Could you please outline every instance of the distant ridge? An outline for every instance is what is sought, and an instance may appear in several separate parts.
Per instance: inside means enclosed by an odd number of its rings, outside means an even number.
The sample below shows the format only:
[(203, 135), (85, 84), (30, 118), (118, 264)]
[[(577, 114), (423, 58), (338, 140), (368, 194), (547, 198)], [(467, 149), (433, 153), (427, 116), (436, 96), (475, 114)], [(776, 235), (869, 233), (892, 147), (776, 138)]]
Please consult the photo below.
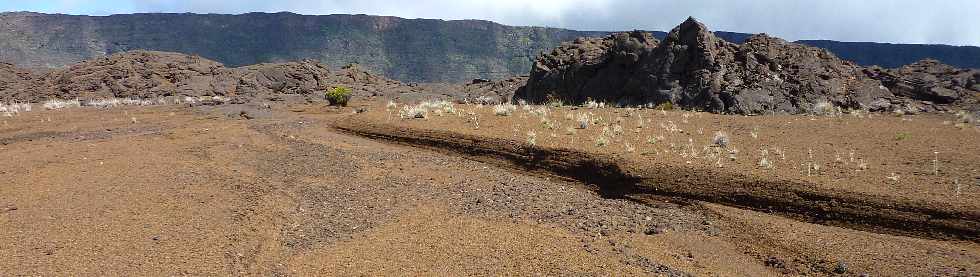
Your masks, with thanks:
[[(332, 67), (355, 63), (393, 79), (410, 82), (462, 82), (477, 78), (502, 79), (511, 76), (528, 74), (534, 58), (540, 53), (550, 51), (562, 43), (581, 37), (601, 37), (611, 33), (536, 27), (515, 27), (479, 20), (458, 20), (408, 19), (386, 16), (354, 15), (302, 15), (290, 13), (252, 13), (237, 15), (174, 13), (153, 13), (101, 16), (87, 16), (14, 12), (0, 14), (0, 61), (33, 68), (55, 68), (110, 54), (139, 49), (185, 53), (204, 57), (232, 66), (313, 59)], [(804, 41), (803, 43), (828, 49), (843, 58), (865, 65), (900, 66), (925, 58), (932, 58), (957, 67), (980, 68), (980, 48), (936, 45), (914, 45), (834, 42), (830, 41)], [(736, 43), (744, 41), (750, 35), (745, 33), (715, 32), (718, 37)], [(666, 33), (653, 31), (654, 36), (662, 39)]]
[(888, 68), (895, 68), (911, 64), (924, 59), (934, 59), (953, 66), (963, 68), (980, 68), (980, 47), (972, 46), (931, 45), (925, 44), (899, 44), (864, 42), (842, 42), (826, 40), (801, 40), (800, 43), (827, 49), (839, 56), (865, 66), (876, 65)]

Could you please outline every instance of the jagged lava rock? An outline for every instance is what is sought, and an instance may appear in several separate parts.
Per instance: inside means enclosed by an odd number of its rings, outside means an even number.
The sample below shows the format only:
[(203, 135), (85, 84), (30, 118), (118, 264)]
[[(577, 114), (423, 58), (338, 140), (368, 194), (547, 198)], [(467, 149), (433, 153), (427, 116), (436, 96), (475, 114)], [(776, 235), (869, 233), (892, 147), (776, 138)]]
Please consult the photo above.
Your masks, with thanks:
[[(881, 98), (891, 97), (891, 93), (880, 82), (865, 75), (862, 67), (840, 59), (825, 50), (793, 43), (764, 35), (754, 35), (741, 45), (728, 42), (717, 37), (698, 21), (691, 18), (673, 29), (661, 43), (640, 43), (641, 47), (621, 47), (639, 39), (618, 43), (616, 37), (624, 37), (619, 34), (600, 40), (583, 40), (563, 47), (538, 59), (527, 85), (515, 97), (539, 103), (549, 96), (573, 103), (580, 103), (588, 98), (624, 105), (658, 104), (668, 102), (687, 108), (724, 113), (757, 114), (774, 112), (787, 113), (803, 113), (813, 110), (816, 103), (827, 102), (843, 108), (862, 108)], [(630, 32), (629, 38), (642, 37)], [(598, 44), (605, 47), (589, 47)]]
[(953, 103), (972, 94), (980, 93), (980, 71), (973, 69), (958, 69), (932, 59), (927, 59), (896, 69), (883, 69), (879, 67), (871, 67), (866, 71), (869, 76), (879, 80), (895, 94), (909, 98), (943, 104)]
[(0, 103), (11, 102), (16, 101), (15, 95), (23, 95), (27, 93), (32, 81), (34, 78), (34, 74), (27, 70), (22, 69), (8, 63), (0, 63), (0, 92), (6, 92), (4, 93), (0, 93)]
[(603, 100), (623, 97), (624, 87), (637, 63), (658, 45), (659, 41), (647, 32), (635, 31), (628, 33), (619, 33), (603, 38), (580, 38), (571, 43), (565, 43), (551, 52), (540, 56), (534, 63), (526, 86), (516, 93), (516, 97), (537, 103), (549, 100), (562, 100), (567, 102), (578, 103), (591, 99)]
[(350, 87), (356, 96), (378, 96), (387, 93), (420, 93), (421, 89), (375, 75), (352, 65), (339, 69), (330, 69), (318, 62), (307, 60), (296, 62), (252, 65), (238, 68), (226, 68), (222, 64), (196, 56), (173, 53), (141, 50), (120, 53), (84, 62), (62, 69), (39, 75), (23, 73), (11, 66), (0, 66), (0, 101), (40, 102), (48, 99), (139, 98), (152, 98), (168, 96), (226, 96), (240, 102), (259, 97), (273, 97), (280, 94), (296, 94), (318, 97), (328, 89), (338, 86)]

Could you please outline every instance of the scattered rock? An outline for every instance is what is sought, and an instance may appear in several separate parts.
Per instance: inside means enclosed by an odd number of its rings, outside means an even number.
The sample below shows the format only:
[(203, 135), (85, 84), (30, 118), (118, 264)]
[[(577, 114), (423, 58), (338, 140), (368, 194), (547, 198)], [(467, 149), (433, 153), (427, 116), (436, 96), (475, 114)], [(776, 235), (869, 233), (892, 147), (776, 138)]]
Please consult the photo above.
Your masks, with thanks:
[(774, 257), (768, 257), (764, 262), (765, 266), (781, 269), (785, 268), (785, 263), (781, 259)]
[(666, 228), (658, 225), (652, 225), (644, 231), (644, 234), (649, 235), (651, 235), (662, 234), (666, 232)]
[(839, 261), (836, 265), (833, 271), (834, 273), (839, 274), (843, 274), (847, 272), (848, 268), (848, 267), (847, 263), (843, 261)]
[(244, 111), (240, 111), (239, 115), (243, 118), (249, 120), (254, 119), (254, 117), (250, 115), (249, 114), (248, 112)]

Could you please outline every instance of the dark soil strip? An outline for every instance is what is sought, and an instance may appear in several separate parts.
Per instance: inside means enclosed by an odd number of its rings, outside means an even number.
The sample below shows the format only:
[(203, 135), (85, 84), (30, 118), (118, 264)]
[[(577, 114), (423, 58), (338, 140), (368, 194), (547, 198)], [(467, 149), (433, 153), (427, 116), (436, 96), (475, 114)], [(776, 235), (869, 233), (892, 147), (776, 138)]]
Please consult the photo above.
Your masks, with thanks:
[(551, 174), (595, 185), (597, 190), (606, 197), (627, 197), (640, 200), (660, 196), (703, 201), (777, 214), (807, 222), (844, 227), (880, 233), (948, 240), (965, 240), (980, 242), (980, 212), (942, 203), (930, 203), (848, 192), (816, 189), (815, 185), (791, 180), (764, 180), (740, 174), (707, 171), (681, 166), (646, 167), (636, 172), (630, 172), (625, 160), (614, 157), (566, 149), (530, 147), (520, 142), (505, 139), (474, 136), (444, 131), (409, 129), (403, 127), (360, 121), (350, 118), (335, 123), (335, 128), (341, 131), (361, 136), (462, 154), (474, 159), (499, 165), (512, 166), (535, 173)]

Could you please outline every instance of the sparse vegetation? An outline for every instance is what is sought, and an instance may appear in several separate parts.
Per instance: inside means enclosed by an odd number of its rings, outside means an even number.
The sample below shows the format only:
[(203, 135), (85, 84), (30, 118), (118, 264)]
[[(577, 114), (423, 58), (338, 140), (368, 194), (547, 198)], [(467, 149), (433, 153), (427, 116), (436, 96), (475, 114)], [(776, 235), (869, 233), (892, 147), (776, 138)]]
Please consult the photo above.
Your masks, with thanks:
[(564, 101), (563, 101), (559, 99), (551, 99), (553, 100), (549, 100), (546, 105), (551, 107), (558, 108), (563, 107), (565, 106)]
[(606, 106), (606, 104), (602, 102), (597, 102), (590, 99), (583, 104), (584, 107), (591, 109), (598, 109), (605, 108)]
[(331, 89), (326, 92), (325, 97), (331, 105), (336, 106), (347, 106), (350, 99), (352, 95), (351, 89), (343, 86), (339, 86)]
[(717, 132), (716, 132), (712, 140), (712, 143), (718, 147), (727, 148), (729, 144), (730, 140), (727, 134), (723, 132), (719, 131)]
[(968, 111), (960, 110), (955, 115), (957, 120), (957, 124), (976, 124), (979, 122), (978, 121), (973, 114)]
[(587, 129), (591, 122), (590, 114), (586, 113), (580, 113), (576, 118), (577, 123), (577, 128), (580, 129)]
[(415, 106), (407, 105), (403, 106), (399, 113), (399, 116), (404, 119), (422, 119), (426, 118), (428, 114), (428, 110), (424, 104), (414, 105)]
[(32, 108), (32, 104), (28, 103), (16, 103), (8, 104), (0, 103), (0, 114), (7, 117), (12, 117), (22, 112), (31, 112)]
[(773, 168), (773, 164), (769, 159), (768, 154), (768, 150), (762, 148), (761, 153), (761, 158), (759, 162), (758, 161), (758, 166), (765, 169), (771, 169)]
[(69, 100), (51, 99), (43, 103), (43, 107), (48, 110), (54, 110), (73, 107), (81, 107), (81, 102), (77, 99), (73, 100)]
[(609, 143), (608, 139), (604, 136), (606, 135), (601, 135), (597, 137), (595, 141), (595, 145), (598, 147), (603, 147), (608, 145)]
[(494, 97), (486, 96), (480, 96), (474, 99), (474, 103), (480, 105), (494, 105), (499, 103), (500, 101), (493, 98)]
[(498, 104), (493, 106), (493, 110), (495, 115), (500, 116), (508, 116), (512, 115), (514, 111), (518, 108), (514, 105), (512, 104), (508, 104), (504, 103), (506, 104)]
[(831, 102), (825, 101), (819, 101), (814, 104), (810, 112), (815, 115), (827, 116), (831, 116), (836, 114), (836, 108)]
[(527, 138), (526, 140), (528, 145), (533, 146), (537, 145), (536, 144), (536, 139), (537, 137), (536, 132), (533, 131), (533, 130), (527, 132)]

